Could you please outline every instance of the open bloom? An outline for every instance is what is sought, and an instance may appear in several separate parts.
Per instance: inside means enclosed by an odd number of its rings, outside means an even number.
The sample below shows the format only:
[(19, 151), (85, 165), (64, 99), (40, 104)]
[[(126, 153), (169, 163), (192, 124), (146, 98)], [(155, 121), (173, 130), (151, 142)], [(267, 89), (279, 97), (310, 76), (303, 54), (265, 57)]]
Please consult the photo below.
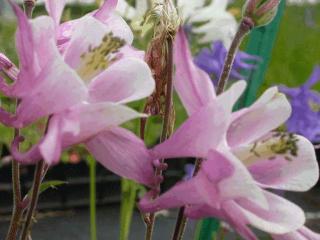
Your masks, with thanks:
[[(205, 0), (177, 0), (177, 7), (180, 15), (185, 25), (191, 26), (191, 32), (202, 35), (200, 41), (204, 43), (216, 41), (222, 41), (228, 49), (237, 29), (237, 23), (233, 15), (226, 10), (228, 4), (228, 0), (213, 0), (208, 6)], [(126, 0), (120, 0), (117, 9), (122, 16), (131, 20), (142, 18), (145, 13), (150, 8), (149, 4), (150, 0), (137, 0), (135, 6), (130, 6)], [(163, 3), (163, 0), (159, 0), (155, 3), (159, 4)]]
[(320, 67), (316, 66), (311, 76), (308, 81), (301, 86), (296, 88), (290, 88), (283, 86), (280, 87), (280, 90), (288, 96), (290, 100), (293, 109), (293, 113), (289, 119), (286, 124), (288, 131), (300, 134), (304, 136), (314, 143), (320, 142), (320, 121), (319, 123), (320, 115), (320, 97), (319, 93), (311, 89), (313, 85), (320, 81)]
[[(217, 41), (212, 44), (211, 48), (205, 48), (201, 50), (199, 54), (195, 58), (195, 62), (197, 65), (199, 67), (214, 78), (214, 84), (216, 85), (219, 78), (222, 72), (223, 67), (225, 59), (227, 54), (227, 50), (221, 41)], [(240, 71), (248, 69), (247, 70), (253, 69), (256, 67), (255, 63), (249, 63), (253, 61), (256, 62), (261, 58), (254, 56), (252, 56), (244, 52), (240, 51), (235, 58), (233, 67), (229, 78), (236, 80), (243, 79)]]
[(264, 189), (276, 189), (296, 191), (305, 191), (312, 187), (317, 181), (319, 173), (313, 146), (308, 140), (300, 136), (281, 132), (271, 131), (280, 125), (290, 116), (291, 110), (290, 106), (284, 95), (279, 93), (276, 87), (266, 91), (251, 107), (232, 113), (232, 107), (244, 90), (245, 83), (240, 81), (232, 85), (230, 89), (219, 96), (215, 96), (209, 85), (207, 76), (193, 64), (185, 36), (180, 31), (176, 40), (176, 50), (175, 54), (177, 74), (175, 81), (176, 88), (180, 97), (190, 116), (188, 120), (166, 141), (151, 150), (154, 158), (165, 158), (194, 157), (204, 159), (197, 175), (193, 178), (179, 183), (155, 200), (150, 199), (151, 192), (141, 200), (140, 206), (143, 211), (152, 212), (167, 208), (186, 206), (185, 215), (191, 218), (200, 218), (212, 216), (225, 220), (231, 225), (246, 239), (256, 239), (248, 224), (272, 234), (284, 234), (295, 231), (304, 225), (305, 219), (303, 211), (296, 205)]
[[(0, 88), (6, 95), (19, 98), (20, 102), (16, 114), (12, 116), (2, 110), (1, 122), (16, 127), (23, 127), (43, 117), (49, 117), (47, 130), (44, 137), (26, 153), (18, 153), (17, 144), (20, 139), (16, 139), (13, 144), (12, 151), (15, 159), (23, 163), (32, 163), (43, 159), (50, 165), (58, 162), (62, 150), (74, 144), (84, 143), (99, 162), (112, 171), (120, 175), (150, 186), (153, 182), (153, 166), (147, 158), (148, 154), (143, 142), (130, 132), (117, 126), (131, 119), (145, 116), (124, 105), (128, 102), (143, 98), (151, 94), (154, 88), (154, 81), (149, 67), (139, 58), (135, 57), (130, 46), (131, 33), (127, 36), (119, 35), (111, 30), (117, 27), (110, 24), (105, 24), (113, 13), (113, 1), (107, 1), (105, 5), (92, 15), (88, 15), (72, 23), (72, 33), (65, 43), (65, 47), (61, 54), (56, 45), (56, 34), (59, 30), (59, 26), (49, 16), (42, 16), (29, 21), (18, 6), (12, 5), (18, 19), (17, 47), (20, 61), (20, 71), (13, 85), (7, 85), (2, 79)], [(50, 11), (51, 15), (56, 16), (53, 12), (61, 6), (59, 1), (49, 1), (51, 5)]]
[(305, 227), (302, 227), (296, 231), (292, 232), (282, 235), (274, 235), (271, 237), (275, 240), (320, 240), (320, 234), (316, 233)]

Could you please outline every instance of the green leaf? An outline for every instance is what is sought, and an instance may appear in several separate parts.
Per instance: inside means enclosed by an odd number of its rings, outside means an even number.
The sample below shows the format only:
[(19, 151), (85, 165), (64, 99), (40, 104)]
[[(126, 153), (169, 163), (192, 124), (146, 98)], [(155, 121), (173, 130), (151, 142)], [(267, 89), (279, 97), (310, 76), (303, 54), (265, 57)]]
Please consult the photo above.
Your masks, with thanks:
[(133, 181), (125, 179), (122, 179), (121, 184), (122, 191), (121, 198), (120, 222), (120, 240), (127, 240), (129, 239), (129, 235), (131, 224), (133, 212), (135, 206), (137, 191), (141, 190), (140, 185), (136, 183)]
[[(51, 188), (51, 189), (55, 189), (59, 186), (66, 184), (68, 183), (64, 181), (54, 180), (53, 181), (49, 181), (43, 182), (40, 186), (39, 194), (40, 194)], [(32, 193), (32, 189), (28, 192), (28, 196), (30, 197)]]

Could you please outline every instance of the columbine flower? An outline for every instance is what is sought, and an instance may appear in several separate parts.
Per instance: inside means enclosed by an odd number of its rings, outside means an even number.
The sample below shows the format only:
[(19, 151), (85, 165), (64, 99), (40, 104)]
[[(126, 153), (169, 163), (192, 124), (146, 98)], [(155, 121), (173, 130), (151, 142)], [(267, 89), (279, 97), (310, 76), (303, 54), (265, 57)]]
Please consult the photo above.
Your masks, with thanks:
[[(177, 0), (177, 7), (180, 15), (185, 25), (192, 26), (192, 32), (203, 35), (202, 36), (200, 41), (204, 43), (215, 41), (222, 41), (226, 47), (229, 47), (237, 29), (237, 23), (233, 15), (226, 10), (228, 2), (228, 0), (213, 0), (208, 6), (204, 0)], [(149, 0), (137, 0), (135, 8), (129, 5), (126, 0), (120, 0), (117, 9), (121, 15), (130, 20), (138, 19), (142, 19), (147, 10), (151, 6), (148, 6)], [(163, 0), (158, 0), (157, 3), (163, 2)]]
[(274, 235), (271, 237), (275, 240), (320, 240), (320, 234), (316, 233), (305, 227), (302, 227), (296, 231), (292, 232), (282, 235)]
[(232, 85), (230, 89), (217, 97), (212, 94), (212, 88), (208, 87), (208, 77), (192, 63), (185, 36), (180, 32), (176, 41), (177, 72), (176, 83), (178, 93), (190, 116), (188, 120), (166, 141), (151, 150), (154, 157), (163, 159), (182, 157), (194, 157), (204, 159), (198, 174), (190, 180), (181, 182), (154, 200), (150, 200), (151, 192), (142, 199), (140, 203), (141, 209), (147, 212), (153, 212), (167, 208), (186, 206), (185, 215), (191, 218), (200, 218), (212, 216), (225, 220), (231, 225), (246, 239), (257, 239), (248, 226), (253, 226), (272, 234), (284, 234), (294, 231), (303, 226), (305, 219), (303, 211), (296, 205), (264, 189), (276, 189), (296, 191), (305, 191), (312, 187), (320, 176), (313, 146), (306, 138), (296, 135), (272, 131), (286, 120), (290, 116), (291, 110), (288, 102), (283, 94), (278, 93), (277, 88), (272, 88), (266, 91), (251, 107), (232, 113), (233, 106), (244, 90), (245, 83), (240, 81)]
[[(195, 63), (203, 70), (214, 78), (213, 80), (216, 85), (222, 71), (225, 59), (227, 54), (227, 50), (224, 46), (222, 42), (218, 41), (213, 43), (210, 49), (208, 48), (202, 49), (199, 54), (195, 58)], [(258, 61), (260, 58), (250, 55), (244, 52), (240, 51), (236, 56), (233, 67), (230, 77), (235, 80), (244, 79), (240, 72), (246, 69), (252, 69), (256, 67), (255, 63), (250, 63), (247, 61)]]
[[(21, 139), (15, 139), (11, 150), (15, 159), (23, 163), (33, 163), (43, 158), (49, 165), (57, 163), (62, 150), (74, 144), (84, 143), (100, 163), (112, 171), (124, 177), (132, 179), (150, 186), (154, 183), (153, 167), (148, 158), (148, 154), (143, 142), (130, 132), (117, 126), (131, 119), (145, 116), (125, 106), (128, 102), (143, 98), (151, 94), (154, 88), (154, 82), (151, 72), (146, 63), (132, 55), (128, 41), (132, 35), (121, 38), (126, 33), (122, 31), (120, 36), (111, 30), (117, 27), (118, 22), (108, 22), (113, 14), (113, 6), (112, 1), (108, 1), (99, 10), (72, 23), (72, 31), (61, 56), (56, 45), (55, 26), (59, 33), (59, 27), (50, 17), (42, 16), (30, 21), (26, 17), (18, 6), (12, 5), (18, 18), (17, 48), (20, 60), (20, 72), (14, 84), (9, 86), (2, 82), (1, 88), (7, 95), (20, 98), (20, 103), (15, 116), (10, 116), (3, 111), (1, 121), (16, 127), (23, 127), (41, 118), (50, 116), (47, 132), (43, 138), (26, 153), (18, 153), (17, 144)], [(59, 1), (51, 1), (50, 13), (55, 17), (53, 9), (61, 9)]]
[(300, 134), (304, 136), (314, 143), (320, 142), (320, 121), (319, 123), (320, 115), (320, 95), (316, 92), (311, 89), (313, 85), (320, 81), (320, 67), (316, 66), (311, 76), (307, 82), (301, 86), (297, 88), (290, 88), (283, 86), (280, 87), (280, 90), (287, 95), (290, 99), (291, 104), (293, 109), (293, 113), (289, 119), (286, 124), (288, 131)]

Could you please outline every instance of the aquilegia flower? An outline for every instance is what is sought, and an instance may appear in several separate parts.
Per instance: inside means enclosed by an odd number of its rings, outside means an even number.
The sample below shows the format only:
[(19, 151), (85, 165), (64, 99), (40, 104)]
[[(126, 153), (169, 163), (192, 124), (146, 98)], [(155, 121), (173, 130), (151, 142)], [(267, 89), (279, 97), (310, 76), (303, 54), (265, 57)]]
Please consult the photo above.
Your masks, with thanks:
[[(208, 77), (202, 78), (204, 73), (192, 64), (192, 58), (188, 48), (186, 38), (180, 30), (176, 40), (176, 67), (178, 71), (175, 79), (178, 93), (190, 116), (188, 120), (166, 141), (151, 150), (154, 158), (165, 158), (194, 157), (203, 159), (201, 167), (196, 177), (179, 183), (156, 199), (151, 199), (152, 191), (141, 200), (140, 207), (143, 211), (152, 212), (167, 208), (186, 206), (185, 215), (196, 219), (212, 216), (226, 221), (246, 239), (253, 240), (257, 238), (248, 226), (250, 225), (272, 234), (285, 234), (293, 232), (302, 227), (305, 221), (304, 213), (299, 207), (283, 198), (264, 189), (276, 189), (296, 191), (305, 191), (312, 187), (318, 180), (319, 172), (313, 145), (302, 136), (281, 132), (273, 131), (289, 117), (291, 112), (290, 105), (283, 94), (279, 93), (276, 87), (268, 89), (251, 107), (232, 113), (232, 107), (245, 89), (245, 82), (240, 81), (231, 86), (229, 90), (216, 97), (207, 87)], [(181, 71), (186, 73), (181, 76)]]
[[(227, 54), (227, 50), (221, 41), (217, 41), (212, 44), (211, 48), (205, 48), (201, 50), (199, 54), (195, 58), (195, 64), (202, 69), (207, 73), (212, 76), (215, 84), (216, 85), (219, 78), (222, 72), (223, 67), (225, 59)], [(240, 51), (236, 56), (230, 77), (235, 80), (244, 79), (240, 72), (247, 69), (250, 70), (256, 67), (255, 63), (249, 63), (253, 61), (255, 62), (261, 59), (255, 56), (252, 56), (244, 52)]]
[[(205, 0), (177, 0), (177, 6), (179, 13), (185, 25), (191, 26), (192, 33), (201, 34), (200, 42), (206, 43), (216, 41), (222, 41), (226, 47), (229, 47), (237, 29), (237, 23), (234, 16), (226, 10), (228, 4), (228, 0), (214, 0), (208, 5)], [(150, 9), (149, 0), (137, 0), (134, 7), (129, 4), (126, 0), (120, 0), (117, 9), (122, 16), (131, 20), (138, 19), (142, 19), (147, 10)], [(159, 4), (163, 3), (163, 0), (157, 0), (156, 3)]]
[(320, 94), (317, 92), (311, 89), (313, 85), (320, 81), (320, 67), (316, 66), (311, 76), (308, 81), (300, 87), (296, 88), (289, 88), (284, 86), (280, 86), (280, 90), (288, 96), (290, 100), (293, 110), (293, 112), (286, 124), (288, 131), (291, 132), (300, 134), (304, 136), (314, 143), (320, 142)]
[[(64, 48), (61, 55), (56, 45), (56, 34), (59, 30), (59, 26), (49, 16), (42, 16), (29, 21), (17, 5), (12, 4), (18, 19), (17, 46), (20, 62), (20, 72), (13, 85), (7, 85), (2, 78), (1, 89), (6, 95), (21, 99), (16, 113), (13, 117), (2, 109), (0, 120), (8, 125), (16, 127), (24, 127), (37, 120), (44, 117), (49, 117), (48, 127), (44, 137), (26, 153), (20, 153), (17, 148), (17, 144), (21, 139), (15, 139), (12, 148), (12, 153), (15, 159), (22, 163), (32, 163), (44, 159), (47, 164), (51, 165), (58, 162), (62, 150), (74, 144), (84, 143), (99, 162), (107, 168), (120, 175), (150, 186), (154, 183), (154, 179), (152, 162), (148, 158), (148, 153), (143, 142), (130, 132), (117, 126), (131, 119), (145, 116), (124, 105), (128, 102), (143, 98), (151, 94), (154, 88), (154, 81), (150, 70), (146, 63), (139, 58), (135, 57), (130, 45), (131, 33), (126, 37), (122, 31), (119, 35), (112, 30), (117, 28), (119, 22), (108, 22), (113, 13), (117, 1), (108, 1), (99, 10), (72, 23), (72, 31), (64, 43)], [(49, 1), (51, 16), (57, 16), (61, 14), (52, 14), (61, 11), (61, 1)]]
[(292, 232), (282, 235), (274, 235), (271, 237), (275, 240), (320, 240), (320, 234), (316, 233), (305, 227), (302, 227), (296, 231)]

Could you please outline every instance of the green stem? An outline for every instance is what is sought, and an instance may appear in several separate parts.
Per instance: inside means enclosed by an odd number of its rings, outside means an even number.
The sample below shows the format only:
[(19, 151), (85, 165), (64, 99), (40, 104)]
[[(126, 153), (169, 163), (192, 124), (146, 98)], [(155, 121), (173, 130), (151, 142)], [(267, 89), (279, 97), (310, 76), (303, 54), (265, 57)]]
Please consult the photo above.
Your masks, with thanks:
[(96, 162), (94, 158), (90, 156), (89, 158), (89, 162), (90, 180), (90, 232), (91, 240), (97, 240), (96, 213)]
[(250, 19), (246, 18), (244, 18), (241, 22), (238, 30), (233, 40), (230, 48), (227, 54), (227, 56), (225, 60), (224, 67), (219, 80), (217, 90), (217, 95), (221, 94), (224, 90), (226, 86), (226, 84), (229, 78), (237, 52), (245, 36), (250, 32), (254, 25)]
[(135, 205), (135, 201), (138, 187), (138, 184), (133, 181), (126, 179), (122, 179), (121, 182), (122, 195), (121, 198), (120, 221), (120, 240), (128, 240), (132, 218)]
[[(21, 206), (22, 198), (21, 194), (20, 175), (20, 168), (19, 163), (14, 160), (12, 162), (12, 174), (13, 194), (13, 211), (11, 219), (10, 224), (6, 238), (6, 240), (15, 240), (18, 232), (19, 226), (23, 211), (23, 207)], [(14, 134), (14, 138), (16, 138), (19, 134), (19, 130), (15, 128)]]
[(37, 205), (39, 196), (39, 192), (41, 184), (43, 178), (43, 174), (45, 166), (45, 164), (43, 160), (41, 160), (41, 161), (37, 163), (34, 176), (31, 198), (28, 210), (26, 215), (26, 219), (24, 224), (20, 238), (20, 240), (28, 240), (32, 224), (32, 222)]

